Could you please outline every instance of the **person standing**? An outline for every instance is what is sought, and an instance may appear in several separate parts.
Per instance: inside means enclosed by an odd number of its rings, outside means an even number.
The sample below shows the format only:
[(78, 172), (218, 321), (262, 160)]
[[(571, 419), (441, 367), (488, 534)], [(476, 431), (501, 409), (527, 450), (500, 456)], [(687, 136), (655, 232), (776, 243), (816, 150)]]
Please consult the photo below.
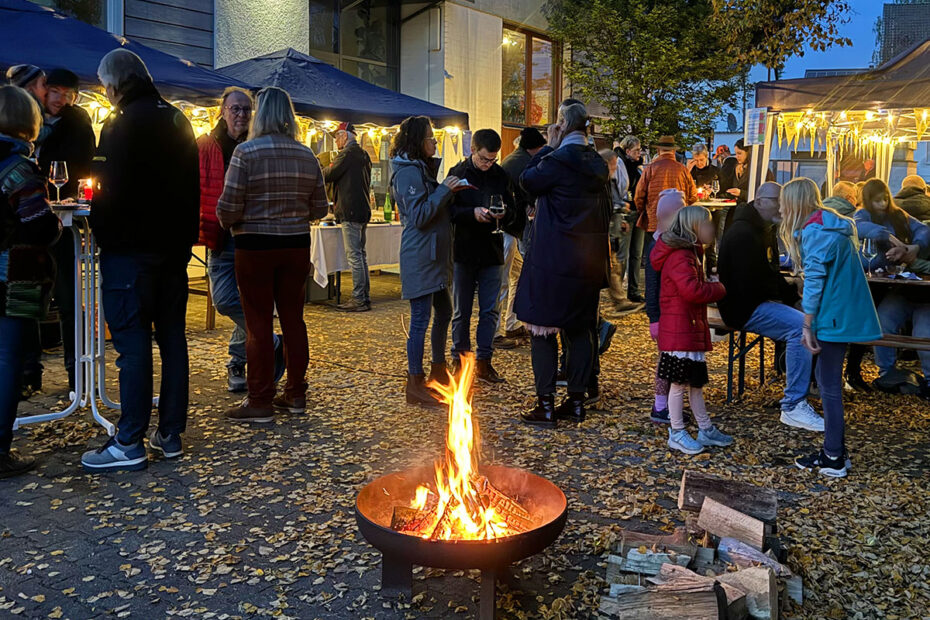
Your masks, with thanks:
[(843, 363), (848, 343), (878, 340), (883, 335), (860, 260), (853, 221), (823, 206), (817, 186), (811, 179), (801, 177), (788, 182), (782, 190), (780, 201), (780, 239), (786, 248), (797, 273), (804, 274), (802, 343), (813, 354), (818, 355), (816, 371), (824, 413), (825, 433), (823, 447), (816, 453), (796, 458), (795, 463), (798, 468), (815, 471), (830, 477), (845, 477), (851, 465), (845, 445), (845, 427), (843, 403)]
[[(479, 312), (475, 338), (477, 347), (475, 376), (478, 380), (493, 384), (505, 381), (492, 366), (493, 340), (499, 321), (498, 305), (504, 261), (504, 235), (495, 233), (498, 227), (518, 234), (526, 220), (525, 211), (521, 214), (516, 206), (507, 174), (496, 162), (501, 145), (500, 136), (492, 129), (480, 129), (472, 135), (471, 156), (451, 169), (450, 174), (468, 182), (468, 186), (456, 193), (452, 206), (453, 227), (453, 288), (454, 308), (452, 322), (452, 360), (455, 368), (461, 355), (472, 350), (470, 335), (472, 310), (477, 292)], [(505, 209), (505, 213), (495, 214), (489, 210), (493, 199), (500, 200)]]
[[(247, 137), (253, 109), (253, 101), (249, 91), (231, 86), (224, 92), (220, 103), (221, 117), (214, 129), (197, 140), (200, 165), (200, 242), (207, 247), (207, 269), (211, 294), (217, 312), (233, 321), (235, 326), (228, 342), (227, 387), (228, 392), (237, 393), (247, 391), (246, 372), (246, 323), (235, 272), (235, 248), (233, 236), (222, 228), (217, 218), (216, 206), (223, 189), (225, 177), (233, 152)], [(283, 339), (275, 333), (274, 338), (275, 364), (274, 382), (278, 381), (284, 373)]]
[[(751, 166), (751, 150), (745, 146), (743, 139), (739, 139), (735, 144), (735, 157), (726, 159), (721, 170), (721, 191), (736, 199), (737, 203), (742, 204), (749, 202), (749, 189)], [(765, 182), (774, 182), (774, 176), (770, 170), (766, 170)]]
[[(32, 153), (32, 144), (42, 125), (42, 116), (38, 105), (25, 90), (13, 86), (2, 86), (0, 90), (0, 262), (4, 267), (0, 274), (0, 479), (22, 474), (35, 466), (35, 460), (12, 451), (12, 438), (20, 394), (20, 383), (24, 358), (24, 335), (47, 311), (54, 278), (53, 260), (48, 247), (55, 242), (61, 229), (59, 220), (49, 207), (46, 181), (36, 166), (28, 159)], [(17, 282), (8, 282), (8, 274), (16, 274)]]
[[(38, 154), (38, 162), (41, 173), (48, 179), (52, 161), (65, 161), (70, 179), (61, 189), (61, 195), (64, 199), (77, 197), (79, 179), (89, 178), (96, 145), (96, 139), (91, 119), (84, 109), (74, 105), (78, 94), (79, 77), (69, 70), (58, 68), (51, 71), (47, 77), (47, 111), (45, 123), (51, 129)], [(73, 391), (75, 387), (75, 338), (74, 305), (75, 281), (74, 275), (75, 263), (74, 237), (70, 228), (66, 228), (52, 249), (58, 275), (55, 280), (54, 298), (57, 304), (64, 355), (64, 363), (68, 377), (69, 389)]]
[(347, 260), (352, 271), (353, 285), (352, 299), (338, 305), (338, 309), (349, 312), (363, 312), (371, 309), (369, 270), (366, 251), (366, 228), (371, 216), (370, 193), (372, 163), (369, 155), (358, 143), (354, 126), (350, 123), (341, 123), (335, 133), (335, 142), (339, 152), (333, 162), (323, 170), (325, 182), (332, 185), (336, 219), (341, 225)]
[[(585, 399), (595, 365), (597, 353), (596, 327), (600, 290), (608, 286), (609, 260), (608, 232), (610, 201), (607, 191), (608, 165), (587, 142), (588, 115), (585, 106), (578, 102), (559, 107), (558, 124), (549, 127), (549, 145), (538, 152), (521, 176), (521, 185), (537, 199), (536, 217), (533, 223), (533, 240), (527, 253), (518, 286), (515, 310), (532, 335), (531, 352), (537, 399), (536, 407), (521, 415), (523, 423), (553, 428), (558, 418), (579, 422), (585, 419)], [(566, 369), (569, 397), (555, 409), (556, 378), (558, 369), (558, 334), (561, 329), (567, 350)]]
[[(631, 211), (630, 217), (631, 223), (628, 258), (628, 275), (627, 300), (634, 303), (644, 303), (645, 299), (643, 295), (642, 280), (643, 259), (646, 234), (644, 230), (636, 226), (635, 222), (638, 216), (636, 204), (630, 198), (623, 196), (629, 202)], [(626, 171), (629, 182), (629, 197), (635, 196), (643, 171), (644, 162), (641, 143), (637, 137), (627, 134), (614, 149)]]
[[(306, 282), (310, 268), (310, 222), (326, 216), (328, 207), (322, 170), (314, 153), (297, 140), (299, 129), (291, 100), (286, 91), (276, 87), (267, 87), (258, 92), (256, 113), (246, 141), (234, 150), (216, 211), (220, 225), (234, 235), (236, 275), (247, 326), (246, 343), (248, 398), (225, 412), (227, 419), (244, 422), (271, 423), (275, 411), (300, 414), (306, 411), (306, 373), (309, 362), (308, 338), (303, 313)], [(273, 322), (276, 309), (282, 327), (287, 376), (283, 395), (275, 396)]]
[(629, 259), (630, 241), (636, 213), (631, 211), (626, 197), (628, 193), (629, 182), (626, 167), (622, 165), (615, 151), (607, 148), (598, 152), (608, 164), (610, 193), (612, 208), (609, 228), (611, 268), (609, 292), (617, 312), (624, 312), (640, 308), (643, 304), (637, 304), (627, 299), (627, 294), (623, 286), (624, 277), (627, 271), (627, 263)]
[(193, 130), (182, 112), (161, 98), (143, 61), (129, 50), (116, 49), (103, 56), (97, 73), (115, 110), (103, 126), (92, 172), (97, 184), (89, 221), (100, 248), (102, 303), (118, 359), (121, 412), (117, 433), (98, 449), (86, 452), (81, 459), (86, 471), (135, 470), (146, 467), (148, 458), (142, 441), (149, 427), (153, 403), (153, 335), (160, 351), (161, 367), (158, 425), (149, 438), (150, 447), (170, 459), (183, 454), (181, 436), (186, 426), (189, 398), (189, 361), (185, 330), (188, 293), (187, 265), (198, 236), (199, 192), (198, 155)]
[(445, 348), (452, 308), (449, 287), (452, 242), (450, 206), (460, 178), (448, 175), (441, 184), (435, 181), (441, 160), (435, 157), (437, 143), (428, 117), (416, 116), (404, 119), (393, 139), (390, 148), (392, 172), (391, 190), (403, 229), (399, 256), (402, 299), (409, 300), (411, 313), (409, 331), (406, 344), (407, 372), (405, 395), (407, 403), (430, 407), (440, 407), (439, 396), (427, 388), (423, 365), (425, 338), (432, 314), (431, 346), (432, 362), (429, 380), (447, 383), (448, 372), (445, 357)]

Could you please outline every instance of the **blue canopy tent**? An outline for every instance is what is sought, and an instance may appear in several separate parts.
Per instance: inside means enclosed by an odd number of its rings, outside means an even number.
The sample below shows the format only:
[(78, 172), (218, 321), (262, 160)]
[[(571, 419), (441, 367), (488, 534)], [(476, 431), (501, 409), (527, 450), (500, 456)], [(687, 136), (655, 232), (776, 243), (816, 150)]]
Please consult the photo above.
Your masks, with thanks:
[(318, 59), (289, 48), (220, 68), (219, 72), (256, 86), (276, 86), (287, 90), (291, 96), (297, 112), (318, 121), (332, 120), (388, 126), (396, 125), (411, 115), (428, 115), (436, 126), (457, 126), (463, 129), (468, 127), (468, 114), (457, 111), (377, 86), (339, 70)]
[(9, 66), (26, 63), (36, 65), (47, 70), (57, 67), (66, 67), (78, 75), (85, 86), (90, 87), (99, 85), (96, 72), (101, 58), (109, 51), (121, 47), (129, 50), (140, 56), (147, 66), (162, 95), (168, 99), (212, 105), (227, 86), (249, 87), (236, 79), (201, 67), (190, 62), (115, 35), (48, 8), (40, 6), (26, 0), (0, 0), (0, 68), (4, 73)]

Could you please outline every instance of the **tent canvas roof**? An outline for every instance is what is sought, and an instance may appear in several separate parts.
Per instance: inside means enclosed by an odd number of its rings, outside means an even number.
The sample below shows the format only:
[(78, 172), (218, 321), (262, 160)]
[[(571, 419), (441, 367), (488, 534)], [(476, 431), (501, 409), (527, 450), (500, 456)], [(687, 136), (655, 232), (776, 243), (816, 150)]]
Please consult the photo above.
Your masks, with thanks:
[(412, 115), (428, 115), (434, 123), (441, 126), (454, 125), (464, 128), (468, 126), (468, 115), (448, 108), (377, 86), (337, 69), (318, 59), (289, 48), (220, 68), (218, 71), (256, 86), (276, 86), (287, 90), (291, 96), (297, 112), (311, 117), (318, 121), (329, 120), (392, 126)]
[(789, 112), (806, 110), (827, 111), (893, 109), (906, 109), (930, 107), (930, 39), (916, 45), (875, 69), (854, 75), (813, 78), (803, 78), (759, 83), (756, 87), (756, 107), (767, 107), (774, 112)]

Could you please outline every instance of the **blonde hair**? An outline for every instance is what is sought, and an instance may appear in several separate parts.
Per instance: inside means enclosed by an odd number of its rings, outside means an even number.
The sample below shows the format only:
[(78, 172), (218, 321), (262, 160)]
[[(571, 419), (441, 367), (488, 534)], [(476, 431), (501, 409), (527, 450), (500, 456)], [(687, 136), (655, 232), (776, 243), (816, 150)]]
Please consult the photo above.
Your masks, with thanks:
[(288, 136), (297, 141), (299, 128), (291, 99), (286, 91), (277, 87), (266, 87), (259, 91), (256, 98), (256, 107), (249, 133), (248, 139), (252, 140), (262, 136), (275, 134)]
[(704, 207), (696, 205), (690, 205), (678, 210), (672, 223), (666, 232), (662, 233), (661, 238), (664, 243), (673, 248), (691, 248), (699, 242), (697, 230), (700, 224), (711, 219), (710, 211)]
[(915, 175), (909, 175), (904, 178), (901, 185), (902, 189), (909, 187), (915, 187), (922, 190), (926, 190), (927, 184), (925, 180), (919, 175), (913, 174)]
[(808, 177), (799, 177), (789, 182), (783, 187), (780, 198), (781, 211), (783, 215), (779, 228), (779, 236), (788, 252), (795, 274), (801, 273), (802, 261), (799, 242), (794, 233), (800, 230), (817, 210), (829, 211), (839, 218), (847, 219), (834, 210), (824, 206), (821, 200), (821, 194), (815, 182)]
[(17, 86), (7, 85), (0, 87), (0, 133), (31, 142), (37, 138), (43, 122), (41, 110), (33, 97), (25, 90)]
[(853, 183), (848, 181), (840, 181), (835, 183), (832, 189), (832, 195), (837, 197), (844, 198), (855, 206), (858, 203), (860, 194), (860, 188)]

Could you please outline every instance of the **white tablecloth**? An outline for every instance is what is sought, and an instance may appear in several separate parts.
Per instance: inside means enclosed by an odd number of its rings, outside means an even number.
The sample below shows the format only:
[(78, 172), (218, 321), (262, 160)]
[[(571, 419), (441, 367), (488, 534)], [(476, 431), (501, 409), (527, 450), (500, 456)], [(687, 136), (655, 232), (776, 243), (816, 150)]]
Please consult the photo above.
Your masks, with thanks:
[[(313, 267), (315, 282), (323, 288), (328, 284), (328, 275), (350, 269), (346, 257), (341, 225), (311, 227), (311, 263)], [(366, 250), (369, 267), (372, 268), (398, 264), (401, 239), (402, 226), (398, 223), (389, 224), (379, 223), (369, 223), (366, 230)]]

